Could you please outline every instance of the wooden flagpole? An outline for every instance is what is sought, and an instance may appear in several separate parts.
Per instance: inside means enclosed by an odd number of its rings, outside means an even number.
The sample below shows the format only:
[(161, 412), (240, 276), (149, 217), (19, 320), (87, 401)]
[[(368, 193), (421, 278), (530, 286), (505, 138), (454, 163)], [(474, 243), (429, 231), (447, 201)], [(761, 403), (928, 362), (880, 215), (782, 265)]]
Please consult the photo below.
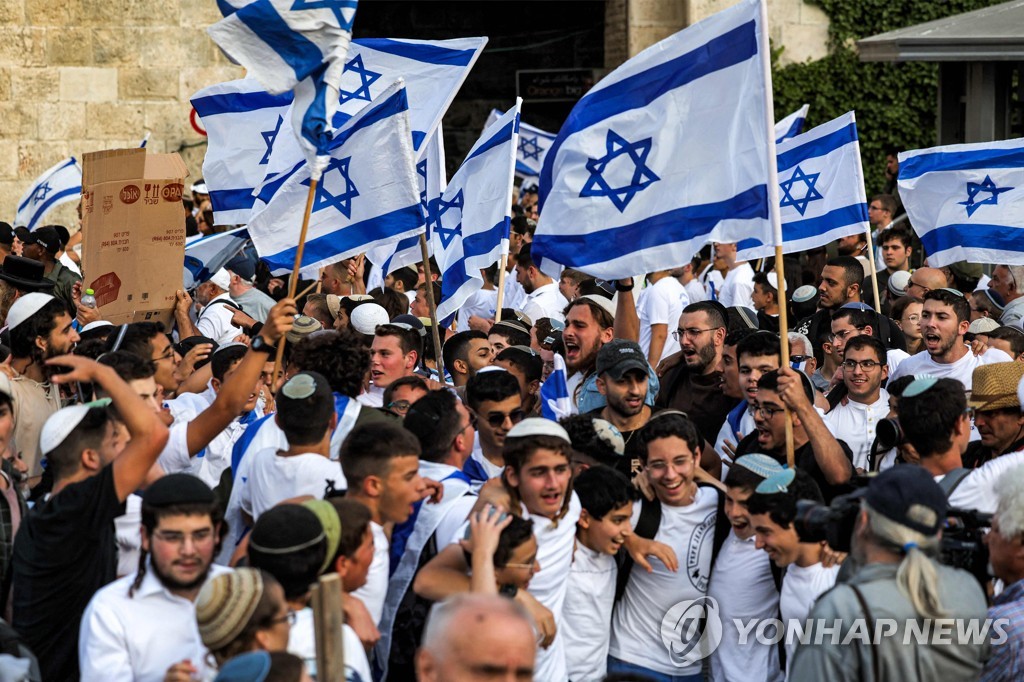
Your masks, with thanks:
[(438, 373), (438, 380), (441, 384), (445, 384), (440, 332), (433, 287), (430, 263), (430, 256), (425, 233), (421, 233), (420, 238), (420, 244), (423, 264), (425, 288), (432, 324), (432, 334), (435, 353), (435, 360)]
[[(287, 298), (294, 298), (298, 283), (305, 243), (307, 236), (312, 207), (319, 179), (311, 177), (300, 235), (296, 250), (296, 254), (290, 279)], [(282, 336), (277, 347), (273, 376), (276, 381), (281, 368), (286, 341), (286, 337)]]
[(498, 275), (497, 290), (497, 295), (495, 315), (495, 323), (500, 322), (501, 318), (502, 309), (504, 301), (504, 289), (506, 273), (506, 269), (508, 261), (508, 253), (503, 253), (500, 258)]

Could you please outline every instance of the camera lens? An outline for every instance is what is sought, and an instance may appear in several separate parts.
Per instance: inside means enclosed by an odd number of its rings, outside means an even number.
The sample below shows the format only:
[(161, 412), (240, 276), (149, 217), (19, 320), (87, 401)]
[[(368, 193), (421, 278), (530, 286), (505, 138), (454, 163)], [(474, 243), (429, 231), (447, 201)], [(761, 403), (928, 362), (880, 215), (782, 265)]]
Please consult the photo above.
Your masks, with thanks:
[(903, 435), (902, 430), (897, 419), (891, 418), (887, 418), (878, 422), (876, 429), (876, 436), (879, 450), (883, 451), (891, 449), (902, 443), (903, 439)]

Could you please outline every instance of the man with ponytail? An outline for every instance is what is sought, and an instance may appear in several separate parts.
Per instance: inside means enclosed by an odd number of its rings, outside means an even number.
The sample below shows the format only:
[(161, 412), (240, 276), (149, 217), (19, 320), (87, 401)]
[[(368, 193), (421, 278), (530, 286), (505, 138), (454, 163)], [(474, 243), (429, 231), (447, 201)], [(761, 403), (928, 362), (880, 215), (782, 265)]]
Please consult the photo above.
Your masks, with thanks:
[(938, 563), (937, 554), (947, 511), (946, 495), (927, 470), (915, 465), (900, 465), (881, 473), (862, 493), (852, 538), (852, 557), (860, 567), (853, 575), (819, 598), (810, 615), (811, 629), (796, 651), (789, 679), (875, 682), (879, 680), (937, 680), (953, 682), (977, 680), (988, 654), (988, 640), (998, 632), (985, 632), (986, 600), (978, 582), (969, 573)]

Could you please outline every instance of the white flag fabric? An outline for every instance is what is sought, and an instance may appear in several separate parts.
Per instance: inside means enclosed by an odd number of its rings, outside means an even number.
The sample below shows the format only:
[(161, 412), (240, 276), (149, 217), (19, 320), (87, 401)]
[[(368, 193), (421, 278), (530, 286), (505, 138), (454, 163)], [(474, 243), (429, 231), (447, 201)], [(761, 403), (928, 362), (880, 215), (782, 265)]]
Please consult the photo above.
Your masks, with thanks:
[[(520, 120), (520, 129), (516, 160), (516, 175), (522, 178), (534, 178), (539, 177), (548, 150), (556, 138), (555, 134), (548, 132), (524, 122)], [(498, 110), (493, 108), (485, 124), (485, 129), (504, 114)]]
[(442, 274), (442, 300), (437, 306), (437, 319), (443, 320), (456, 313), (469, 297), (482, 287), (483, 281), (480, 271), (498, 260), (508, 249), (511, 203), (521, 99), (517, 99), (517, 104), (486, 129), (470, 151), (459, 170), (454, 174), (440, 199), (430, 206), (428, 221), (434, 257)]
[[(865, 233), (869, 225), (855, 114), (849, 112), (829, 122), (779, 144), (777, 151), (783, 243), (783, 253), (789, 253), (819, 247), (842, 237)], [(762, 242), (757, 236), (738, 241), (737, 260), (750, 260), (774, 255), (774, 241)]]
[(207, 149), (203, 165), (203, 176), (208, 188), (217, 225), (246, 224), (249, 220), (254, 199), (253, 191), (264, 179), (271, 150), (289, 112), (293, 96), (291, 92), (275, 95), (268, 93), (256, 79), (248, 78), (213, 85), (198, 91), (191, 99), (191, 103), (200, 117), (207, 132)]
[(24, 226), (31, 231), (41, 224), (42, 219), (48, 211), (59, 205), (80, 199), (82, 189), (82, 171), (75, 157), (70, 157), (48, 169), (35, 180), (19, 201), (14, 222), (15, 226)]
[(186, 289), (191, 289), (210, 279), (214, 273), (223, 267), (244, 248), (249, 239), (248, 228), (242, 227), (223, 233), (207, 235), (185, 241), (184, 285)]
[(754, 235), (770, 235), (768, 178), (770, 170), (768, 92), (765, 76), (768, 51), (759, 0), (743, 0), (731, 8), (710, 17), (646, 49), (604, 78), (577, 103), (548, 152), (539, 182), (540, 217), (531, 252), (546, 273), (556, 275), (562, 265), (600, 278), (615, 279), (684, 265), (708, 241), (736, 242)]
[(556, 421), (572, 415), (573, 409), (573, 403), (568, 391), (567, 378), (567, 371), (564, 360), (561, 354), (555, 353), (553, 361), (554, 365), (553, 370), (541, 386), (539, 393), (541, 404), (542, 417)]
[(943, 146), (900, 153), (898, 184), (901, 198), (910, 220), (922, 243), (930, 266), (941, 267), (960, 261), (1024, 266), (1024, 138), (1002, 141)]
[(776, 142), (778, 143), (801, 134), (809, 109), (809, 104), (805, 104), (794, 112), (777, 122), (775, 126)]
[[(417, 160), (421, 161), (426, 153), (424, 142), (431, 137), (487, 42), (485, 36), (447, 40), (431, 41), (382, 38), (353, 40), (340, 78), (339, 103), (332, 123), (337, 129), (399, 78), (405, 78), (414, 148), (417, 152)], [(291, 122), (286, 119), (282, 134), (276, 139), (267, 168), (268, 178), (257, 190), (256, 212), (267, 203), (280, 186), (282, 177), (293, 170), (303, 160), (303, 153), (294, 140)]]
[[(427, 227), (428, 253), (430, 248), (430, 224), (427, 219), (431, 205), (436, 205), (447, 185), (442, 127), (439, 125), (427, 145), (424, 153), (416, 165), (417, 177), (420, 184), (420, 201)], [(377, 247), (367, 252), (367, 258), (374, 266), (367, 289), (372, 289), (383, 284), (383, 280), (386, 276), (399, 269), (423, 261), (419, 235), (406, 238), (396, 243)]]
[[(315, 193), (301, 268), (302, 275), (316, 274), (319, 268), (365, 251), (370, 246), (393, 242), (421, 233), (424, 227), (407, 113), (408, 107), (403, 83), (398, 81), (336, 133), (328, 162)], [(290, 176), (266, 209), (253, 217), (248, 227), (257, 252), (275, 274), (290, 272), (293, 266), (311, 178), (309, 166), (304, 166)]]

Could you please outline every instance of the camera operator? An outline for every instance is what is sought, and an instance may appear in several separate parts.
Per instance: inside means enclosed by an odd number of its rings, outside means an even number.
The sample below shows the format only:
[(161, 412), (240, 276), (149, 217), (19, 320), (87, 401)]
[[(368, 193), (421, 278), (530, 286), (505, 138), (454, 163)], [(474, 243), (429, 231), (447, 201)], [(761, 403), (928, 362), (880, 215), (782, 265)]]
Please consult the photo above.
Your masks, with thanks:
[(1005, 589), (994, 598), (993, 606), (989, 610), (989, 618), (994, 619), (1010, 619), (1007, 642), (993, 645), (992, 656), (986, 664), (981, 678), (981, 682), (998, 682), (1024, 679), (1024, 466), (1017, 466), (1008, 472), (995, 484), (999, 504), (992, 520), (991, 530), (985, 537), (985, 542), (988, 547), (992, 574), (1005, 583)]
[[(986, 616), (985, 596), (975, 578), (965, 571), (941, 565), (934, 558), (939, 548), (940, 534), (947, 512), (945, 495), (925, 469), (907, 464), (880, 473), (864, 490), (852, 537), (852, 556), (861, 566), (850, 578), (819, 598), (810, 614), (811, 635), (797, 648), (789, 679), (876, 682), (880, 680), (941, 680), (945, 682), (976, 680), (988, 653), (988, 643), (959, 638), (956, 633), (982, 623)], [(955, 619), (944, 623), (946, 637), (940, 636), (936, 619)]]

